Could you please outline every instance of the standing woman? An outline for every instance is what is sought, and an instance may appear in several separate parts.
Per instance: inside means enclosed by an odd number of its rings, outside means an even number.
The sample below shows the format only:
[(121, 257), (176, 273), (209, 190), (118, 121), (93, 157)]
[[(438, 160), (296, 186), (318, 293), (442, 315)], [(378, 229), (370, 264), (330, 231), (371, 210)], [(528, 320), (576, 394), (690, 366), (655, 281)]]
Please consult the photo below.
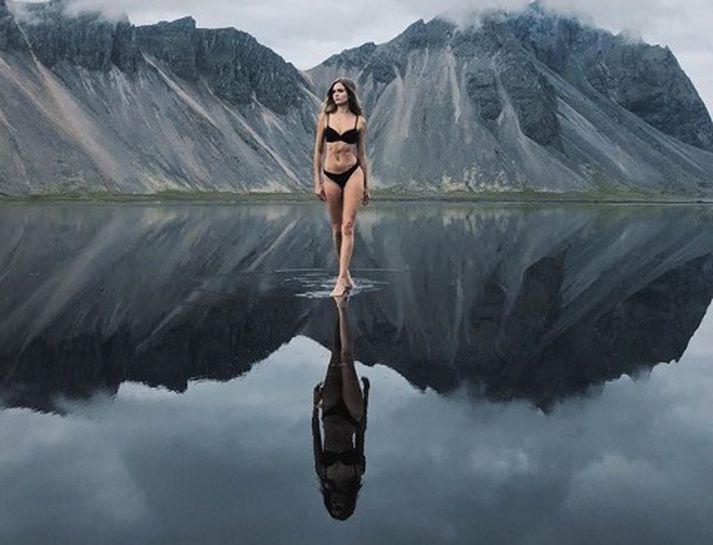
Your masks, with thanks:
[(343, 296), (355, 287), (349, 269), (354, 245), (354, 233), (357, 209), (360, 201), (364, 206), (370, 203), (370, 196), (367, 183), (368, 168), (366, 156), (366, 124), (352, 81), (341, 78), (332, 83), (318, 118), (314, 157), (314, 173), (315, 193), (319, 199), (327, 202), (339, 268), (337, 282), (330, 296)]

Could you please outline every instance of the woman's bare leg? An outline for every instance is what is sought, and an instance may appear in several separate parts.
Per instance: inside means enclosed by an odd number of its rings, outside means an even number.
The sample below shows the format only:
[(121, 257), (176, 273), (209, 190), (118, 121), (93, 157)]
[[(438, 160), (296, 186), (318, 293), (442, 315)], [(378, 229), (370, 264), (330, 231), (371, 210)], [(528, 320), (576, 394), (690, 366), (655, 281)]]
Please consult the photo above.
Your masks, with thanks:
[(354, 362), (352, 339), (349, 321), (347, 311), (348, 298), (338, 298), (337, 302), (339, 334), (341, 349), (340, 353), (342, 378), (342, 393), (344, 402), (352, 416), (357, 420), (361, 420), (364, 412), (364, 406), (363, 397), (356, 372)]
[(339, 264), (340, 256), (340, 252), (342, 240), (342, 216), (343, 212), (342, 207), (342, 191), (336, 183), (328, 179), (325, 179), (324, 186), (327, 199), (327, 206), (329, 213), (333, 240), (336, 252), (337, 262)]
[(357, 168), (352, 175), (343, 188), (342, 215), (341, 227), (342, 239), (339, 260), (339, 272), (336, 291), (342, 283), (350, 286), (349, 268), (353, 252), (355, 235), (354, 236), (357, 210), (362, 198), (364, 183), (363, 172), (361, 168)]
[(328, 367), (322, 389), (322, 405), (323, 411), (328, 409), (337, 404), (342, 395), (342, 390), (341, 355), (342, 349), (340, 331), (340, 320), (338, 315), (335, 327), (334, 342)]

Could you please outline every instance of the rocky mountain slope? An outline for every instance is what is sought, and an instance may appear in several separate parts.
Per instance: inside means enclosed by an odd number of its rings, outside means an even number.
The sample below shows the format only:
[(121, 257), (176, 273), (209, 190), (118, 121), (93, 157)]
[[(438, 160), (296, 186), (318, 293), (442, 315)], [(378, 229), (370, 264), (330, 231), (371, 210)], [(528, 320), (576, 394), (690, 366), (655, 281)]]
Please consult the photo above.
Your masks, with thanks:
[(478, 26), (460, 27), (445, 20), (418, 21), (393, 40), (382, 45), (369, 44), (337, 54), (307, 72), (316, 88), (323, 88), (338, 75), (345, 74), (359, 84), (371, 122), (373, 170), (382, 184), (406, 182), (409, 187), (456, 188), (499, 191), (512, 189), (560, 191), (641, 190), (694, 193), (711, 189), (712, 175), (713, 126), (705, 106), (669, 49), (636, 43), (533, 6), (521, 12), (489, 14)]
[(138, 28), (125, 21), (110, 23), (97, 14), (74, 17), (63, 16), (63, 1), (26, 5), (10, 14), (4, 0), (0, 0), (0, 128), (0, 192), (14, 194), (70, 191), (103, 191), (145, 193), (164, 189), (245, 191), (250, 190), (295, 191), (311, 180), (311, 167), (303, 160), (310, 154), (316, 100), (302, 74), (248, 34), (232, 29), (199, 30), (191, 18)]
[(0, 0), (0, 193), (12, 195), (67, 192), (246, 191), (309, 191), (312, 182), (311, 165), (315, 115), (327, 86), (335, 77), (345, 75), (357, 81), (369, 119), (369, 152), (374, 187), (424, 191), (568, 191), (704, 195), (713, 189), (713, 124), (701, 100), (669, 49), (634, 42), (545, 11), (536, 5), (521, 12), (489, 14), (477, 26), (459, 27), (443, 19), (417, 22), (386, 44), (367, 44), (332, 57), (304, 74), (247, 34), (234, 29), (199, 29), (191, 17), (137, 28), (127, 20), (110, 21), (97, 14), (66, 15), (64, 0), (40, 4), (24, 4)]

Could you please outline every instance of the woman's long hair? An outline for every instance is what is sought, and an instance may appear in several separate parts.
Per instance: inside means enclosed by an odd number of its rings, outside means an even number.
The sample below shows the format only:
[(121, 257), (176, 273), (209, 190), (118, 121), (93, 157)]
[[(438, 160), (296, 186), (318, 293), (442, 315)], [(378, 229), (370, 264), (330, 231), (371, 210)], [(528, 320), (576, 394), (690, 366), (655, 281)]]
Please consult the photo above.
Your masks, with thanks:
[(358, 116), (362, 114), (362, 108), (359, 100), (356, 94), (356, 86), (351, 80), (344, 78), (338, 78), (330, 85), (324, 102), (323, 103), (323, 112), (329, 114), (334, 112), (337, 110), (337, 106), (333, 99), (332, 93), (334, 87), (337, 83), (341, 83), (347, 91), (349, 108), (352, 113)]
[[(355, 510), (359, 492), (362, 486), (362, 476), (357, 476), (350, 479), (346, 484), (345, 490), (338, 492), (334, 489), (333, 483), (327, 484), (326, 479), (320, 483), (320, 491), (322, 494), (325, 508), (333, 519), (344, 521), (351, 517)], [(344, 503), (344, 511), (337, 511), (334, 506), (333, 501), (334, 497), (340, 497)]]

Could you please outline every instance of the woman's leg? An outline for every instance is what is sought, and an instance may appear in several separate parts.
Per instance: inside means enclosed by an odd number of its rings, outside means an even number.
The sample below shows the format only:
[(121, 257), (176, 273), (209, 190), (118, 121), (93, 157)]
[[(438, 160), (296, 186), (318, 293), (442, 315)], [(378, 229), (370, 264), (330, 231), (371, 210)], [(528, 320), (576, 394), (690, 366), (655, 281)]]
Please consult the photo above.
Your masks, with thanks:
[(332, 235), (337, 257), (337, 263), (339, 263), (340, 257), (340, 252), (342, 241), (342, 190), (337, 184), (325, 177), (324, 186), (327, 202), (327, 207), (329, 212)]
[(342, 396), (342, 387), (341, 356), (342, 348), (340, 332), (340, 319), (338, 313), (335, 327), (334, 342), (328, 367), (322, 389), (322, 405), (323, 411), (328, 409), (337, 404)]
[(341, 229), (342, 237), (339, 265), (339, 280), (349, 283), (349, 277), (348, 272), (354, 247), (356, 216), (357, 210), (363, 195), (364, 180), (362, 168), (358, 167), (354, 172), (345, 185), (343, 189), (343, 195)]
[(347, 298), (341, 298), (337, 303), (339, 334), (341, 347), (340, 356), (342, 365), (341, 369), (342, 375), (342, 391), (344, 402), (352, 416), (357, 420), (361, 420), (364, 413), (364, 401), (358, 378), (355, 370), (353, 349), (351, 333), (347, 310)]

